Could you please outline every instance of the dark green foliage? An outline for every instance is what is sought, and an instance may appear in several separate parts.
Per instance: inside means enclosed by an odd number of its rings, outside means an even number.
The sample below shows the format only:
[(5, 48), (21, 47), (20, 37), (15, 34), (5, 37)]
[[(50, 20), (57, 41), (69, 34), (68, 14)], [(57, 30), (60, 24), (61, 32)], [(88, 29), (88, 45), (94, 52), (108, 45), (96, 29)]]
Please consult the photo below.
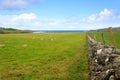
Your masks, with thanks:
[(6, 34), (19, 33), (32, 33), (32, 31), (28, 30), (21, 30), (10, 28), (6, 28), (0, 27), (0, 34)]

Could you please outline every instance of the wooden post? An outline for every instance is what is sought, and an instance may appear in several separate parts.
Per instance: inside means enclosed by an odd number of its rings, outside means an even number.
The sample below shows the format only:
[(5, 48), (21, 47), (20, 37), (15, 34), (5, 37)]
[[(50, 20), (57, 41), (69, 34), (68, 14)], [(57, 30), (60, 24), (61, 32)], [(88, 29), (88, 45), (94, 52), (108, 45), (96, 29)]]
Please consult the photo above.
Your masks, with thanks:
[(105, 41), (103, 31), (102, 33), (102, 40), (105, 45)]
[(92, 36), (94, 40), (96, 40), (95, 33), (94, 31)]
[(112, 29), (112, 27), (109, 27), (110, 37), (111, 35), (112, 44), (115, 48), (116, 47), (115, 40)]
[(94, 38), (97, 42), (96, 36), (94, 34)]

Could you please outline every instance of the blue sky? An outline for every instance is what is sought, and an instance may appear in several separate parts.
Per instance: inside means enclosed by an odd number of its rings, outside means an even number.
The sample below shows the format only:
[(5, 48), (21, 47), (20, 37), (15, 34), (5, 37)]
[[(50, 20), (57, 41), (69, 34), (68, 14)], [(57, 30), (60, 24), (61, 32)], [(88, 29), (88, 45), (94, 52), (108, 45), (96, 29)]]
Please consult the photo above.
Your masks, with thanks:
[(93, 29), (106, 28), (111, 26), (114, 27), (119, 27), (120, 25), (120, 9), (119, 4), (120, 6), (120, 0), (79, 0), (0, 0), (0, 26), (3, 27), (9, 27), (19, 29), (41, 30), (88, 30)]

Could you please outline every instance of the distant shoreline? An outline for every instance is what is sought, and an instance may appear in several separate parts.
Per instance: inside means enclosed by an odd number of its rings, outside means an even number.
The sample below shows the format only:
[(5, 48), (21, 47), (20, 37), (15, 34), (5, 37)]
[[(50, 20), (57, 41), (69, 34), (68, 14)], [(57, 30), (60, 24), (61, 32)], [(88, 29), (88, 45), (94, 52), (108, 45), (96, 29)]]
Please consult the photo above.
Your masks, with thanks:
[(88, 32), (90, 30), (33, 30), (33, 33), (40, 33), (53, 32), (57, 33), (60, 32)]

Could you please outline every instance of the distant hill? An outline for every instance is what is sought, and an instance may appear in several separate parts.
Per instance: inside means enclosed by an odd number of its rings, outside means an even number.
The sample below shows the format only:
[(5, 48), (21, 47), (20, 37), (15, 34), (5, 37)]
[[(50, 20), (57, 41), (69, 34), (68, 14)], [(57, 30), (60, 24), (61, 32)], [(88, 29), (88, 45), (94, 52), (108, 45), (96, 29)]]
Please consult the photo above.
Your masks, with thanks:
[(6, 34), (19, 33), (32, 33), (32, 31), (28, 30), (21, 30), (10, 28), (8, 28), (0, 27), (0, 34)]
[[(92, 31), (95, 32), (93, 31), (98, 32), (108, 32), (110, 30), (107, 28), (102, 29), (92, 30), (89, 31)], [(116, 28), (112, 28), (113, 32), (120, 32), (120, 27), (114, 27)]]

